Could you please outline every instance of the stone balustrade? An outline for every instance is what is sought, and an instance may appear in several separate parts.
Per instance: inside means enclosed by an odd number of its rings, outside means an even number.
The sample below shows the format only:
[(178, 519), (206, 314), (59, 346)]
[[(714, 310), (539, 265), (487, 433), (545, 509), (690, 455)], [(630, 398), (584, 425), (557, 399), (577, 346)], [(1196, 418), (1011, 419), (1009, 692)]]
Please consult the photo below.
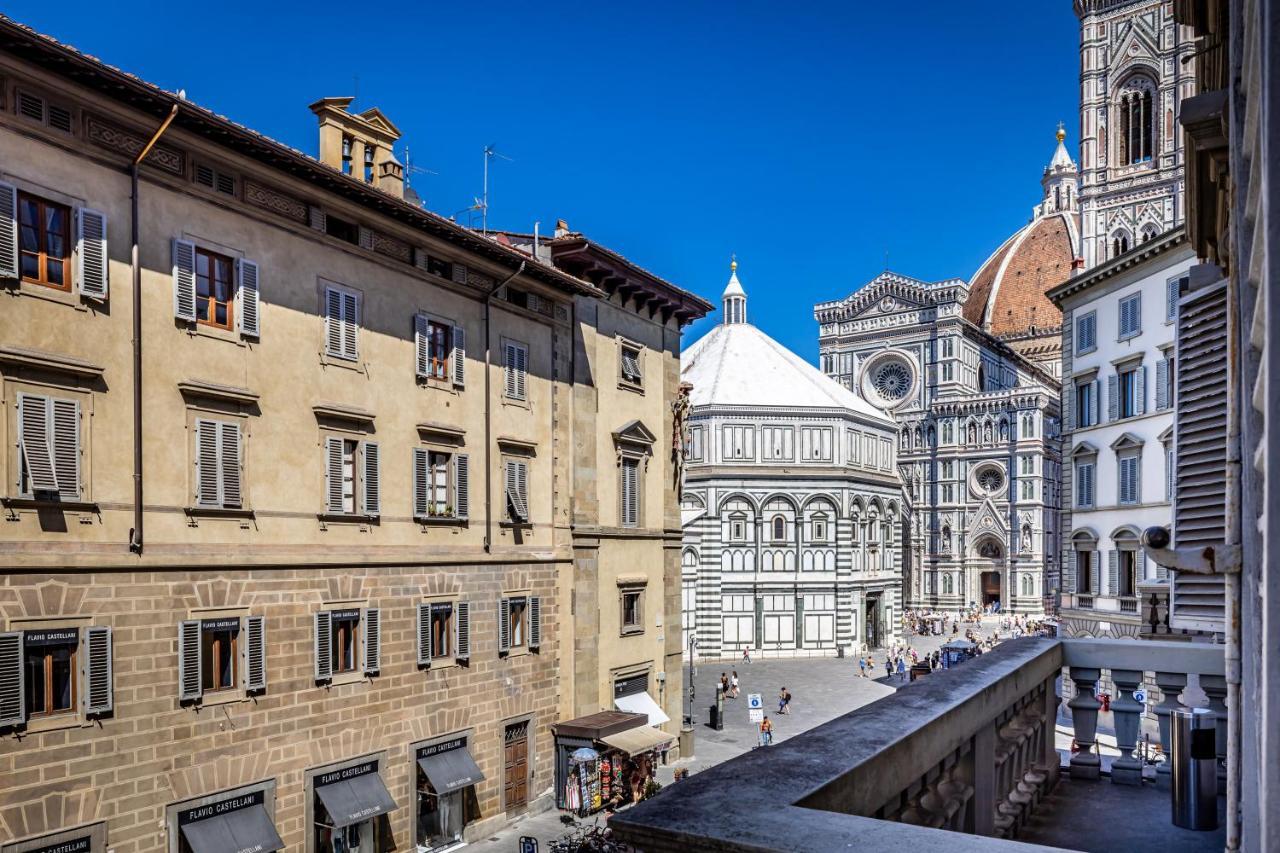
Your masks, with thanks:
[(902, 849), (929, 851), (983, 849), (1045, 849), (1013, 841), (1058, 781), (1061, 766), (1054, 735), (1059, 706), (1056, 685), (1065, 668), (1076, 689), (1070, 704), (1079, 747), (1069, 764), (1072, 777), (1096, 778), (1103, 770), (1095, 748), (1099, 708), (1094, 686), (1107, 668), (1118, 691), (1112, 704), (1122, 756), (1112, 763), (1113, 782), (1132, 782), (1141, 777), (1142, 765), (1130, 755), (1137, 743), (1142, 708), (1132, 693), (1152, 677), (1163, 692), (1163, 703), (1156, 709), (1167, 750), (1168, 715), (1192, 673), (1214, 702), (1223, 669), (1222, 648), (1181, 643), (1122, 640), (1065, 640), (1031, 637), (1010, 641), (951, 670), (932, 673), (880, 700), (771, 747), (757, 749), (684, 780), (609, 821), (616, 838), (646, 853), (673, 853), (686, 850), (765, 850)]

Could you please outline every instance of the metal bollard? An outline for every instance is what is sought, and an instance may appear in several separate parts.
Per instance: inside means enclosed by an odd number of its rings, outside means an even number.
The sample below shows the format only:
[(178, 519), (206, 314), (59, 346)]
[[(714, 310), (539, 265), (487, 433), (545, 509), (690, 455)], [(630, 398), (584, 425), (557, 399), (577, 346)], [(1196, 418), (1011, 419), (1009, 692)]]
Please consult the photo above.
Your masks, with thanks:
[(1172, 820), (1175, 826), (1192, 830), (1215, 830), (1218, 826), (1216, 763), (1216, 717), (1206, 708), (1179, 708), (1172, 711), (1170, 717), (1171, 738)]

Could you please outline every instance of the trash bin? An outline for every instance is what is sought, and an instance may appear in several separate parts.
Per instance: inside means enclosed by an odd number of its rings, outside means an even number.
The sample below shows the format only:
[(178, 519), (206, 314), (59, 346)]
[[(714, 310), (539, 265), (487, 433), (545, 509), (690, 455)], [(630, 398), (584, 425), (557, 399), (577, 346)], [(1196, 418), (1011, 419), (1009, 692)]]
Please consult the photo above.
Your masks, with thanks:
[(716, 730), (723, 730), (723, 717), (717, 705), (713, 705), (709, 706), (710, 716), (709, 720), (710, 724), (710, 727)]
[(1171, 711), (1171, 761), (1172, 821), (1176, 827), (1193, 830), (1214, 830), (1218, 828), (1216, 762), (1216, 717), (1206, 708), (1178, 708)]

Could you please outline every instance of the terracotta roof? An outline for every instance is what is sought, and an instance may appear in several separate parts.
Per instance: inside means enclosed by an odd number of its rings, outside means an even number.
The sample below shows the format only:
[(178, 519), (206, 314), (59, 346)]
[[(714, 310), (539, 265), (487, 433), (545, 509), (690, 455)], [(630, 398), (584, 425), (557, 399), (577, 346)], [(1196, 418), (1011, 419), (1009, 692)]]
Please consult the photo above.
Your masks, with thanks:
[(963, 317), (994, 335), (1017, 335), (1032, 328), (1047, 329), (1061, 326), (1061, 312), (1045, 293), (1069, 278), (1075, 253), (1074, 224), (1067, 213), (1058, 213), (1036, 219), (1011, 236), (982, 266), (973, 278), (969, 296), (963, 308)]

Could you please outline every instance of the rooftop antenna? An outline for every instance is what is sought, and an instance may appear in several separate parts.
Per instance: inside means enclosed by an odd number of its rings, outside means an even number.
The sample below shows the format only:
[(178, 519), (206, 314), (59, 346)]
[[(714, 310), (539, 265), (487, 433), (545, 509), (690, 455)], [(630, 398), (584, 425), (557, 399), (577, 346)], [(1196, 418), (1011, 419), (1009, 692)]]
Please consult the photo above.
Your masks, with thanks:
[(481, 212), (482, 222), (482, 233), (487, 234), (487, 215), (489, 207), (488, 177), (490, 160), (495, 157), (511, 162), (515, 162), (511, 158), (497, 151), (492, 143), (483, 148), (484, 157), (483, 190), (478, 203)]
[[(406, 196), (411, 188), (411, 178), (412, 174), (438, 175), (438, 172), (422, 167), (413, 165), (411, 159), (409, 146), (405, 144), (404, 153), (405, 162), (404, 166), (405, 176), (405, 184)], [(424, 199), (421, 206), (427, 207)]]

